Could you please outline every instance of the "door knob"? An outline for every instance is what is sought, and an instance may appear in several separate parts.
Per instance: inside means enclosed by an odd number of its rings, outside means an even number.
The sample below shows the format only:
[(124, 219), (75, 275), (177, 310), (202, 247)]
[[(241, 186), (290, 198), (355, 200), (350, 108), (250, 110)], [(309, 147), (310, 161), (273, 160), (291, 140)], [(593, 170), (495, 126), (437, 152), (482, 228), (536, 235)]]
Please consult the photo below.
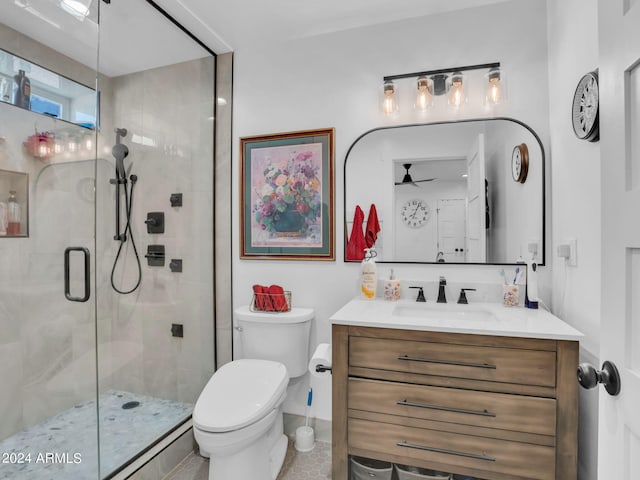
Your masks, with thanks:
[(581, 386), (586, 389), (591, 389), (595, 387), (600, 383), (604, 385), (606, 390), (610, 395), (615, 396), (619, 394), (621, 387), (621, 381), (619, 373), (615, 365), (609, 361), (605, 361), (602, 366), (602, 370), (598, 370), (590, 364), (584, 362), (578, 366), (577, 373), (577, 379)]

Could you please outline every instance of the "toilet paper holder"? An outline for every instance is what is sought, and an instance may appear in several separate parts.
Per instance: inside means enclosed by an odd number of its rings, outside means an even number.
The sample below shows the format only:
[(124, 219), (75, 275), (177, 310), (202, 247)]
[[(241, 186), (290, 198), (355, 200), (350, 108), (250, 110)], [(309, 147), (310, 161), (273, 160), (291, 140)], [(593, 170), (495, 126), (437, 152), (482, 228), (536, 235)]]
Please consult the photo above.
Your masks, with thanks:
[(316, 365), (315, 367), (315, 371), (319, 373), (322, 373), (327, 371), (332, 372), (332, 367), (323, 365)]

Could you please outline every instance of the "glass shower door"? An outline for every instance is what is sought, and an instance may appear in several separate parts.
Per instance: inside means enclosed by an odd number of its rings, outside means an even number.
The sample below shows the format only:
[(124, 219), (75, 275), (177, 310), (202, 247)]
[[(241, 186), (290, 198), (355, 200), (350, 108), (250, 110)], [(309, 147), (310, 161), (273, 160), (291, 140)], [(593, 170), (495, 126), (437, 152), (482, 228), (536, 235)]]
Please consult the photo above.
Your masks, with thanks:
[(0, 218), (0, 422), (0, 479), (98, 478), (98, 446), (96, 353), (95, 234), (96, 104), (97, 10), (80, 19), (49, 0), (3, 2), (0, 24), (0, 199), (0, 217), (9, 213), (15, 217), (12, 228)]
[[(213, 260), (213, 136), (215, 57), (145, 0), (100, 2), (99, 82), (101, 114), (96, 183), (97, 318), (100, 460), (102, 478), (109, 477), (137, 460), (139, 456), (168, 435), (187, 430), (194, 403), (214, 370)], [(119, 225), (113, 207), (120, 203)]]

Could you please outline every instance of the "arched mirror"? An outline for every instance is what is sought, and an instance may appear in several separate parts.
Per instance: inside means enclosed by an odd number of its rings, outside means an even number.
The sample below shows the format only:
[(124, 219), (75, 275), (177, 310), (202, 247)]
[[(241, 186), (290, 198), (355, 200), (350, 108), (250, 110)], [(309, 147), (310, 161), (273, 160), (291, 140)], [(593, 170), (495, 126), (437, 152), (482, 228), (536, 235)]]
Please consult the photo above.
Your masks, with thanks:
[[(516, 120), (504, 118), (387, 127), (372, 130), (359, 137), (348, 150), (344, 165), (345, 217), (345, 261), (358, 261), (363, 236), (367, 238), (367, 229), (375, 230), (374, 214), (380, 230), (375, 236), (376, 261), (405, 263), (508, 264), (534, 257), (539, 264), (544, 264), (545, 211), (544, 202), (544, 149), (538, 136), (530, 127)], [(358, 205), (365, 217), (355, 214)], [(364, 231), (362, 237), (356, 233), (359, 227)], [(375, 214), (370, 206), (375, 204)]]

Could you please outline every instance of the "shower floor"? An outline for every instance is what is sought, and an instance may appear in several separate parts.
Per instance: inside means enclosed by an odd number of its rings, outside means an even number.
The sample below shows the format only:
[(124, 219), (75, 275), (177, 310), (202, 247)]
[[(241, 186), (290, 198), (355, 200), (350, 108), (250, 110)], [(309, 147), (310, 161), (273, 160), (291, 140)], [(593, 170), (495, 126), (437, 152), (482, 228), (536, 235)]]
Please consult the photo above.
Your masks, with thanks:
[[(98, 459), (96, 425), (96, 401), (92, 400), (80, 404), (45, 420), (0, 442), (0, 479), (24, 480), (54, 480), (67, 479), (90, 480), (96, 479)], [(191, 416), (193, 405), (121, 391), (109, 391), (99, 397), (100, 445), (101, 478), (114, 471), (178, 424)]]

